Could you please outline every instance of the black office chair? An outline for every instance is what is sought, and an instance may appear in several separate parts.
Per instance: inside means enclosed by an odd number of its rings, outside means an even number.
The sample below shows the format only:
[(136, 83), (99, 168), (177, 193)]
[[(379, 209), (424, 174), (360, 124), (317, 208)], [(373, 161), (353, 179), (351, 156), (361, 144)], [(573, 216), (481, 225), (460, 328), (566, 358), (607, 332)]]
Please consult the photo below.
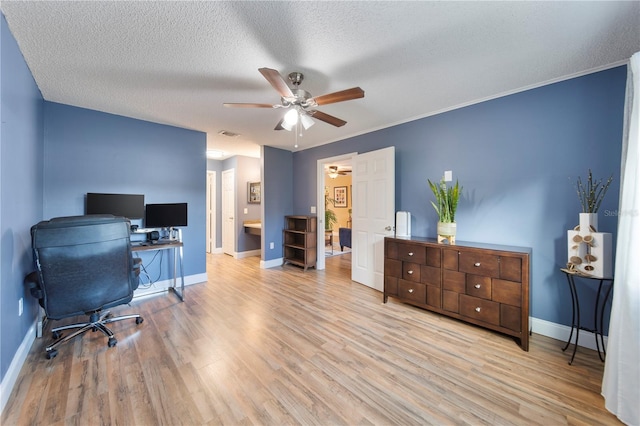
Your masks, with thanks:
[[(31, 294), (38, 299), (45, 312), (47, 319), (56, 320), (85, 314), (89, 316), (89, 322), (61, 326), (52, 329), (54, 342), (45, 349), (48, 360), (56, 356), (58, 346), (90, 330), (95, 331), (99, 330), (108, 337), (108, 346), (113, 348), (117, 343), (113, 333), (105, 324), (126, 319), (135, 319), (137, 324), (143, 323), (143, 318), (137, 314), (113, 317), (105, 309), (130, 302), (138, 285), (139, 264), (134, 263), (131, 250), (129, 220), (109, 215), (88, 215), (56, 218), (38, 223), (31, 228), (32, 246), (36, 270), (25, 278)], [(61, 330), (78, 329), (67, 336), (62, 336)]]

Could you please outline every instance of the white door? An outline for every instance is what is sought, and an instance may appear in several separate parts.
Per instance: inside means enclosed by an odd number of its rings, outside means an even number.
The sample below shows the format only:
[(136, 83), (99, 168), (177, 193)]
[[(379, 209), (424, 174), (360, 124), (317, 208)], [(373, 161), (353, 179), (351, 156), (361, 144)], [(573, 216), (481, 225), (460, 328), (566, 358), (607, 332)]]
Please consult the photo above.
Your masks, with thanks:
[(223, 252), (235, 256), (235, 209), (235, 170), (233, 169), (222, 171), (222, 219), (223, 223), (222, 236), (222, 244)]
[(384, 236), (394, 236), (395, 196), (395, 151), (393, 147), (358, 155), (352, 158), (353, 209), (352, 214), (352, 280), (363, 284), (383, 292)]
[(207, 176), (206, 207), (207, 211), (206, 230), (206, 252), (211, 253), (215, 252), (216, 236), (216, 171), (207, 171)]

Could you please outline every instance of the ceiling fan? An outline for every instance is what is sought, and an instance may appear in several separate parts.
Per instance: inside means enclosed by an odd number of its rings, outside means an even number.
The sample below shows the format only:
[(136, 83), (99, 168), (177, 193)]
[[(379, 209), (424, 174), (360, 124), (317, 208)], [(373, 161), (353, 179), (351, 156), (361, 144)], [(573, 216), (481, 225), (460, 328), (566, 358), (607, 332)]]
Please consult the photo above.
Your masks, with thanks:
[(345, 125), (346, 121), (314, 109), (315, 107), (364, 97), (364, 92), (360, 87), (356, 87), (315, 97), (308, 92), (298, 88), (304, 77), (301, 72), (293, 72), (288, 75), (289, 80), (295, 88), (290, 88), (280, 73), (276, 70), (268, 68), (262, 68), (258, 70), (281, 96), (281, 104), (247, 103), (224, 103), (224, 107), (253, 108), (291, 108), (273, 130), (292, 130), (299, 120), (306, 130), (314, 124), (312, 117), (337, 127)]
[(337, 166), (328, 166), (327, 171), (328, 174), (330, 178), (334, 179), (338, 177), (338, 175), (345, 175), (352, 172), (353, 171), (349, 168), (345, 167), (346, 168), (340, 168)]

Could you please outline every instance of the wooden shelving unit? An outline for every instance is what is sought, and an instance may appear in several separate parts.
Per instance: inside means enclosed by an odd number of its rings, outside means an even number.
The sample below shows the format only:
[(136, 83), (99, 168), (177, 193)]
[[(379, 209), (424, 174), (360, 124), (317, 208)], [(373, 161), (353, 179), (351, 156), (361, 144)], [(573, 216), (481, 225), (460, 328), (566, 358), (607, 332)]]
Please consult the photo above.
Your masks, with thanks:
[(283, 265), (289, 263), (303, 267), (305, 271), (310, 267), (316, 267), (317, 255), (317, 218), (314, 216), (303, 216), (298, 215), (294, 216), (285, 216), (285, 227), (283, 231)]

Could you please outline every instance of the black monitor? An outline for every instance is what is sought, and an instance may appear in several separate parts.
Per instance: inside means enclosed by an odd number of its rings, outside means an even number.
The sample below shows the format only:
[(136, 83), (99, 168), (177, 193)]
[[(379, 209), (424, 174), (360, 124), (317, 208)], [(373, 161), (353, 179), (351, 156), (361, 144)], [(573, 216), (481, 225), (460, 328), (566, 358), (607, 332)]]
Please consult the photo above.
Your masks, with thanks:
[(146, 204), (145, 223), (145, 228), (161, 228), (182, 227), (187, 226), (187, 203), (171, 203), (167, 204)]
[(86, 202), (86, 214), (111, 214), (115, 216), (122, 216), (131, 219), (140, 219), (144, 217), (144, 195), (138, 194), (118, 194), (96, 193), (87, 193)]

